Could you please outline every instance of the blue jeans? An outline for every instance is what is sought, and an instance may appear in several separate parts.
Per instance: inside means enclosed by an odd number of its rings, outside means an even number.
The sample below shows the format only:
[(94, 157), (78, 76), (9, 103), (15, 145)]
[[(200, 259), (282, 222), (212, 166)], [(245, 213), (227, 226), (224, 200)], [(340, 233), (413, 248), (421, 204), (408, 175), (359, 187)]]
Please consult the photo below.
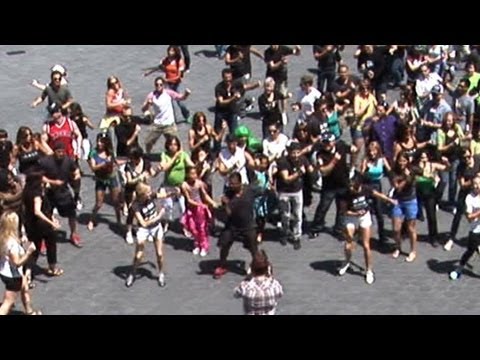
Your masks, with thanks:
[[(183, 102), (181, 101), (175, 101), (180, 109), (180, 110), (186, 122), (190, 115), (190, 112)], [(179, 90), (181, 83), (176, 83), (178, 84), (169, 84), (169, 89), (170, 89), (176, 92), (179, 92)]]
[(230, 45), (214, 45), (217, 53), (218, 57), (222, 58), (226, 55), (226, 51), (229, 46)]
[(449, 170), (440, 172), (441, 183), (438, 185), (439, 191), (438, 195), (440, 201), (443, 196), (443, 191), (447, 185), (448, 181), (448, 203), (453, 205), (455, 203), (457, 191), (457, 169), (459, 164), (459, 160), (451, 160), (451, 166)]

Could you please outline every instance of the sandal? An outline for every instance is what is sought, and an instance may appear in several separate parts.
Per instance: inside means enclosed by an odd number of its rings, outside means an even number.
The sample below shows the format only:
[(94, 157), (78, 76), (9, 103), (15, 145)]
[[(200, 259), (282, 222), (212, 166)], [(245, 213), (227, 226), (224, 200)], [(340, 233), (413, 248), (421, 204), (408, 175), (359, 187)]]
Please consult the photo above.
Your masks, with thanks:
[(48, 269), (47, 271), (47, 275), (53, 277), (58, 277), (63, 275), (64, 274), (64, 270), (60, 268), (57, 268), (53, 269)]
[(28, 313), (26, 313), (26, 315), (33, 316), (39, 316), (44, 314), (39, 310), (33, 310), (32, 312)]

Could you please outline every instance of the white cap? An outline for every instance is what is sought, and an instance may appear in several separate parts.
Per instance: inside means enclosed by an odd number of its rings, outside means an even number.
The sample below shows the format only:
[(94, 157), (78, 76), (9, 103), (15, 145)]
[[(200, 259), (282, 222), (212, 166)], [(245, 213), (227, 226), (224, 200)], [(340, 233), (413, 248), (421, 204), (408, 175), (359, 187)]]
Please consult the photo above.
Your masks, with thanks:
[(55, 65), (51, 68), (51, 72), (60, 72), (62, 75), (63, 77), (66, 73), (66, 68), (64, 66), (57, 64)]

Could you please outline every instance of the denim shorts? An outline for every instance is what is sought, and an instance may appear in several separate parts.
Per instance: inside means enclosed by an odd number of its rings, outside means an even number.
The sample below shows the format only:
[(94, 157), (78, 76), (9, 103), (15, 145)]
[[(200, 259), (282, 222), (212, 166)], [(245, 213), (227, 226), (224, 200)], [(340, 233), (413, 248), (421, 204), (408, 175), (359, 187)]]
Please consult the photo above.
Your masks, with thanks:
[(399, 203), (393, 207), (392, 213), (392, 217), (395, 218), (404, 218), (408, 221), (412, 220), (416, 220), (418, 212), (418, 206), (417, 199), (412, 199), (414, 200), (404, 201), (399, 201)]
[(364, 137), (363, 133), (362, 131), (355, 128), (352, 128), (350, 129), (352, 141), (354, 141), (358, 139), (363, 139)]

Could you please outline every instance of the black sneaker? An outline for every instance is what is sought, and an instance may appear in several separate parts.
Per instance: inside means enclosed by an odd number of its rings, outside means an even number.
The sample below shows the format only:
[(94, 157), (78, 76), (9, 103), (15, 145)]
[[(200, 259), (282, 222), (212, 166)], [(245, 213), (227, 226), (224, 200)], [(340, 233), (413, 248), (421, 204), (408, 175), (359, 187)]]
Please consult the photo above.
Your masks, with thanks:
[(287, 244), (287, 238), (286, 236), (282, 236), (280, 239), (280, 243), (282, 246), (286, 246)]
[(313, 239), (317, 238), (320, 234), (319, 232), (309, 232), (308, 237), (309, 235), (309, 239)]
[(294, 241), (293, 246), (294, 250), (300, 250), (301, 248), (301, 244), (300, 240), (296, 240), (298, 241)]

